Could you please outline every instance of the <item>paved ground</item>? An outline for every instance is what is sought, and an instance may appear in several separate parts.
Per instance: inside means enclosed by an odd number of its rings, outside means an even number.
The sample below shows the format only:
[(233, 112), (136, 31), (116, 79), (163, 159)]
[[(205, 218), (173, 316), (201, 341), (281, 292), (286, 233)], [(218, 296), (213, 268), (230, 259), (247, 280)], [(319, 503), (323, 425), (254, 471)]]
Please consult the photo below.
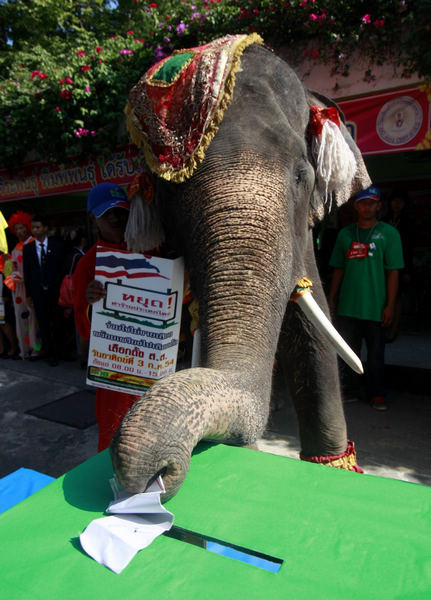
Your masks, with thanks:
[[(376, 411), (363, 401), (344, 405), (349, 438), (355, 441), (358, 462), (367, 474), (383, 476), (431, 486), (431, 396), (421, 394), (411, 394), (390, 389), (388, 396), (389, 410), (385, 412)], [(283, 408), (271, 415), (264, 438), (258, 442), (258, 449), (295, 458), (297, 458), (300, 448), (297, 433), (295, 416), (288, 397)], [(278, 398), (283, 398), (285, 394), (282, 378), (277, 378), (275, 384), (275, 393)]]
[[(77, 362), (63, 362), (57, 367), (51, 367), (43, 362), (0, 360), (0, 477), (23, 466), (57, 477), (96, 453), (97, 429), (95, 425), (83, 430), (45, 420), (25, 414), (26, 411), (86, 388), (83, 373)], [(400, 479), (431, 486), (431, 448), (429, 443), (431, 431), (431, 399), (429, 395), (411, 394), (394, 390), (390, 395), (391, 409), (384, 413), (378, 412), (361, 402), (346, 405), (345, 409), (350, 438), (356, 442), (359, 462), (367, 473)], [(299, 449), (295, 418), (281, 376), (276, 376), (275, 391), (278, 399), (284, 401), (284, 408), (272, 414), (267, 431), (257, 446), (261, 450), (297, 458)]]
[(81, 430), (24, 414), (26, 410), (32, 409), (85, 388), (84, 372), (80, 370), (78, 362), (62, 362), (59, 367), (51, 367), (43, 361), (36, 362), (4, 360), (0, 360), (0, 392), (1, 396), (0, 439), (0, 477), (21, 467), (31, 468), (52, 476), (57, 477), (96, 453), (97, 445), (97, 425)]

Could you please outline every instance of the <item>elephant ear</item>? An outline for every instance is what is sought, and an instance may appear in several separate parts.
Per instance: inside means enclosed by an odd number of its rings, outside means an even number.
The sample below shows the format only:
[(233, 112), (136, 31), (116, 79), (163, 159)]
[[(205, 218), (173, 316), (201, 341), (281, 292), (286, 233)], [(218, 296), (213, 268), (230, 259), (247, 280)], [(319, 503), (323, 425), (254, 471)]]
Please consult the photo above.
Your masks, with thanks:
[(308, 99), (310, 110), (309, 134), (312, 159), (315, 165), (316, 183), (312, 198), (310, 219), (313, 224), (323, 218), (326, 210), (330, 211), (333, 205), (339, 206), (346, 202), (353, 195), (369, 186), (371, 182), (360, 152), (344, 124), (344, 115), (334, 102), (320, 94), (310, 93)]
[(125, 233), (125, 238), (129, 251), (144, 253), (159, 248), (165, 239), (164, 229), (162, 225), (158, 208), (156, 205), (155, 192), (155, 183), (152, 177), (148, 173), (143, 173), (136, 176), (129, 185), (128, 196), (131, 206), (127, 225)]

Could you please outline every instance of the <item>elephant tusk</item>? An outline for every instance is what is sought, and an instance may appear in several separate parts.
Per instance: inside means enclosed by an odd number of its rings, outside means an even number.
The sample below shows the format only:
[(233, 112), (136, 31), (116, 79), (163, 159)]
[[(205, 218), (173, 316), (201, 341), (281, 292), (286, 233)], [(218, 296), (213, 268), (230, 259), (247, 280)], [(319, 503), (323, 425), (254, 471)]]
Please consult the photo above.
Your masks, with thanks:
[(361, 361), (341, 336), (323, 312), (314, 299), (309, 289), (302, 289), (300, 294), (295, 294), (295, 297), (291, 299), (296, 302), (312, 324), (327, 337), (335, 348), (339, 356), (358, 374), (363, 374), (363, 367)]

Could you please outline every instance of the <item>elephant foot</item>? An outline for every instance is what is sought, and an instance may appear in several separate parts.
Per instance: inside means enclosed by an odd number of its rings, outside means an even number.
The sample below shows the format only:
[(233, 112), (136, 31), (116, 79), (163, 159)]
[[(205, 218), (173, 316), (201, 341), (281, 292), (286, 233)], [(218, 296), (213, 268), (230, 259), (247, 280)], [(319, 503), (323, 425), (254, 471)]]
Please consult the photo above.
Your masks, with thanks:
[(309, 462), (320, 464), (331, 467), (353, 471), (360, 473), (364, 473), (363, 469), (356, 463), (356, 451), (353, 441), (348, 440), (348, 445), (346, 450), (344, 453), (337, 455), (322, 457), (324, 456), (314, 456), (310, 457), (304, 456), (301, 452), (300, 459)]

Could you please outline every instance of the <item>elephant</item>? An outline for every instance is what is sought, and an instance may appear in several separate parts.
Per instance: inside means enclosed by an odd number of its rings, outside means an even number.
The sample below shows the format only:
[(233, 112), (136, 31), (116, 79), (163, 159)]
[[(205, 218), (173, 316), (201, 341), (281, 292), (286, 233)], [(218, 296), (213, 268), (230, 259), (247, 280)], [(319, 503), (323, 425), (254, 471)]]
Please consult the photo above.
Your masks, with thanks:
[(117, 481), (132, 494), (142, 492), (155, 477), (162, 473), (166, 491), (163, 502), (175, 495), (186, 477), (193, 449), (201, 439), (237, 445), (252, 445), (263, 433), (269, 414), (274, 358), (277, 348), (297, 415), (302, 459), (337, 465), (338, 459), (350, 456), (349, 470), (357, 470), (354, 451), (348, 439), (340, 391), (336, 352), (325, 336), (312, 325), (290, 296), (303, 276), (312, 280), (314, 297), (329, 319), (329, 312), (318, 273), (313, 247), (313, 227), (330, 208), (330, 204), (340, 205), (371, 183), (359, 150), (342, 122), (339, 131), (355, 159), (354, 168), (338, 188), (328, 190), (320, 183), (310, 127), (310, 106), (326, 107), (322, 97), (307, 90), (291, 67), (261, 42), (245, 45), (238, 63), (232, 95), (205, 153), (186, 180), (177, 182), (153, 173), (154, 191), (151, 211), (156, 212), (167, 236), (186, 260), (193, 296), (198, 299), (201, 337), (201, 366), (175, 372), (154, 384), (128, 411), (109, 448)]

